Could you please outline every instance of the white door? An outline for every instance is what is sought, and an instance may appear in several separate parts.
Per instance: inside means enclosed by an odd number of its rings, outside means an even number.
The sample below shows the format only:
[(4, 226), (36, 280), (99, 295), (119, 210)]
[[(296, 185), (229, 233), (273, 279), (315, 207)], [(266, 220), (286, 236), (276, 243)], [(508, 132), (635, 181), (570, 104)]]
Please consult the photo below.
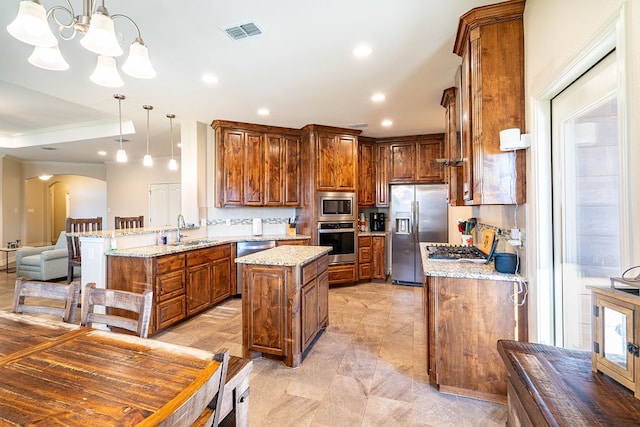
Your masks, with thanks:
[(615, 53), (614, 51), (552, 100), (553, 221), (554, 249), (554, 273), (556, 332), (556, 344), (569, 348), (591, 349), (590, 321), (591, 317), (589, 285), (609, 286), (609, 277), (620, 275), (621, 246), (620, 241), (620, 160), (618, 134), (618, 104)]
[(175, 225), (181, 209), (181, 183), (169, 183), (167, 184), (150, 184), (150, 190), (149, 227), (158, 227), (168, 225)]

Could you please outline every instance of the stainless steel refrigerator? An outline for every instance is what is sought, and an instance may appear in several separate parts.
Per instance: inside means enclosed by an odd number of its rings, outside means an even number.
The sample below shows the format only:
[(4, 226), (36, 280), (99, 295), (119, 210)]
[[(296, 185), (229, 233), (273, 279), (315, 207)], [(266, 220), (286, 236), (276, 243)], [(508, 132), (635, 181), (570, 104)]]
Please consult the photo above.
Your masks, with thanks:
[(445, 243), (449, 240), (447, 228), (448, 220), (447, 186), (439, 184), (422, 184), (420, 185), (391, 185), (391, 203), (390, 207), (391, 221), (392, 279), (393, 283), (414, 285), (423, 283), (423, 271), (419, 246), (419, 242), (440, 242)]

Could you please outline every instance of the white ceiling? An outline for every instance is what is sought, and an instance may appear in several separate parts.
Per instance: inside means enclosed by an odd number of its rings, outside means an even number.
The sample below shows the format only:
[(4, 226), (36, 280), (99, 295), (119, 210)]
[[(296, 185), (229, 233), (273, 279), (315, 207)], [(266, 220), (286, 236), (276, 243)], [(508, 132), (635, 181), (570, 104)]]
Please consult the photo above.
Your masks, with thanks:
[[(342, 127), (355, 123), (368, 123), (362, 134), (377, 138), (444, 131), (444, 111), (440, 105), (442, 90), (453, 85), (455, 72), (461, 60), (452, 52), (459, 16), (472, 8), (496, 1), (466, 0), (239, 0), (223, 2), (219, 0), (105, 0), (109, 14), (126, 14), (137, 22), (158, 76), (151, 80), (138, 80), (121, 73), (125, 86), (114, 89), (97, 86), (89, 80), (97, 57), (80, 46), (78, 39), (60, 42), (60, 48), (71, 68), (66, 71), (45, 71), (26, 62), (32, 48), (12, 38), (4, 29), (17, 15), (19, 0), (0, 1), (0, 152), (27, 160), (73, 162), (113, 162), (118, 142), (118, 106), (113, 94), (125, 94), (122, 106), (127, 151), (131, 161), (140, 160), (146, 151), (146, 112), (141, 105), (154, 105), (150, 118), (151, 155), (158, 157), (171, 155), (168, 113), (175, 113), (174, 134), (178, 142), (180, 120), (195, 120), (207, 123), (220, 119), (298, 128), (311, 123)], [(254, 21), (264, 30), (261, 36), (233, 41), (219, 28)], [(134, 37), (133, 26), (125, 20), (116, 20), (116, 30), (123, 34), (126, 48)], [(354, 58), (352, 51), (360, 42), (370, 45), (374, 51), (367, 59)], [(212, 73), (219, 78), (218, 84), (204, 84), (200, 77), (205, 73)], [(386, 94), (386, 101), (376, 105), (369, 99), (378, 90)], [(46, 9), (67, 3), (62, 0), (40, 0)], [(267, 118), (256, 114), (259, 107), (268, 107), (271, 113)], [(393, 127), (383, 128), (379, 123), (386, 118), (393, 120)], [(82, 9), (82, 0), (69, 0), (78, 11)], [(135, 133), (125, 131), (129, 120), (133, 122)], [(108, 152), (107, 157), (96, 154), (100, 148)], [(125, 56), (116, 59), (121, 66)], [(41, 149), (54, 146), (55, 151)]]

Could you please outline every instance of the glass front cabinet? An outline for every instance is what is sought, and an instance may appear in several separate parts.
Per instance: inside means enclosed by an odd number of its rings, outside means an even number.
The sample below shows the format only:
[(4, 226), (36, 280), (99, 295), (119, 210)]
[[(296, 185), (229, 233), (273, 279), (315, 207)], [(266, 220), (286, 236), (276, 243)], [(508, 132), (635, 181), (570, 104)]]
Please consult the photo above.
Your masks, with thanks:
[[(611, 278), (612, 288), (591, 287), (592, 297), (592, 371), (606, 374), (617, 382), (633, 391), (636, 398), (640, 398), (640, 378), (639, 374), (640, 366), (640, 290), (621, 279)], [(640, 286), (640, 281), (636, 285)]]

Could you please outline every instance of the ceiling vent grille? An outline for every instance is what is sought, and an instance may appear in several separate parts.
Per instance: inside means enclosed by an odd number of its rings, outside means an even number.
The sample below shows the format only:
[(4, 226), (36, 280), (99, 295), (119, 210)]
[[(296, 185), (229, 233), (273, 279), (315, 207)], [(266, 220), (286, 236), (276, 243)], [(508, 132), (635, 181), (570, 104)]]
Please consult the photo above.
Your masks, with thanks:
[(347, 125), (349, 128), (360, 129), (368, 127), (368, 124), (366, 123), (352, 123)]
[(230, 38), (234, 40), (238, 40), (249, 37), (256, 36), (262, 34), (262, 30), (258, 26), (256, 23), (251, 22), (247, 23), (228, 27), (222, 29)]

